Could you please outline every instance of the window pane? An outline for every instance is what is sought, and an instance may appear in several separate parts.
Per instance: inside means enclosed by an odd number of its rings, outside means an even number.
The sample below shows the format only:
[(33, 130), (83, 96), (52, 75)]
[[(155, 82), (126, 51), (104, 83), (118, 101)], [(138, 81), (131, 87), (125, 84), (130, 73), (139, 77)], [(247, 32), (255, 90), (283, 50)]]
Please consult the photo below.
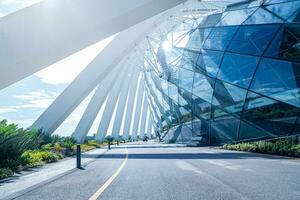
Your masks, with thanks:
[(276, 23), (282, 23), (283, 21), (279, 18), (272, 14), (266, 10), (262, 8), (259, 8), (255, 13), (250, 16), (243, 24), (259, 24)]
[(199, 55), (198, 59), (197, 64), (201, 69), (202, 73), (208, 74), (209, 75), (213, 77), (216, 77), (220, 64), (223, 54), (223, 52), (208, 50), (203, 50), (203, 53)]
[(199, 97), (207, 102), (211, 102), (213, 91), (214, 80), (204, 75), (197, 73), (195, 73), (195, 76), (193, 88), (193, 94)]
[(190, 92), (192, 92), (193, 80), (194, 73), (192, 71), (186, 70), (182, 68), (180, 70), (180, 75), (179, 73), (180, 79), (180, 87)]
[(232, 38), (233, 34), (236, 32), (237, 28), (238, 27), (215, 27), (217, 28), (213, 28), (210, 34), (204, 44), (204, 48), (209, 49), (221, 50), (225, 50), (227, 47)]
[(277, 4), (266, 6), (266, 10), (267, 9), (284, 19), (289, 22), (299, 22), (300, 18), (300, 1), (290, 1), (292, 2), (280, 3), (282, 4)]
[(262, 26), (241, 26), (237, 33), (234, 37), (228, 49), (230, 51), (238, 53), (243, 53), (255, 55), (260, 55), (262, 54), (277, 30), (278, 30), (279, 26), (280, 25), (264, 25)]
[(249, 92), (247, 98), (246, 102), (246, 106), (243, 113), (243, 119), (271, 133), (275, 136), (281, 136), (291, 134), (292, 132), (295, 121), (300, 112), (298, 108), (267, 98), (251, 92)]
[(169, 83), (169, 97), (176, 103), (178, 103), (178, 90), (176, 86), (171, 83)]
[(211, 141), (213, 144), (216, 143), (223, 143), (236, 141), (238, 127), (239, 121), (238, 119), (219, 109), (215, 108), (213, 110), (214, 118), (211, 122)]
[(255, 8), (250, 8), (248, 9), (238, 10), (226, 12), (223, 14), (225, 15), (217, 25), (218, 26), (238, 25), (242, 24), (248, 17), (248, 16), (254, 12)]
[(272, 42), (265, 55), (270, 57), (286, 59), (291, 60), (300, 61), (300, 24), (286, 24), (279, 32), (275, 38)]
[(206, 17), (207, 18), (202, 21), (204, 22), (199, 25), (199, 28), (202, 27), (200, 28), (205, 27), (212, 27), (216, 25), (220, 20), (222, 16), (222, 14), (220, 13), (215, 13), (217, 14), (213, 14)]
[(252, 90), (265, 95), (296, 106), (300, 107), (300, 63), (294, 63), (290, 62), (271, 59), (266, 59), (266, 58), (261, 61), (256, 74), (254, 78), (251, 86), (251, 90)]
[(245, 122), (241, 121), (240, 127), (240, 131), (238, 140), (242, 140), (257, 139), (264, 139), (271, 138), (272, 136), (272, 134), (270, 134), (264, 130), (258, 127), (253, 124), (249, 124)]
[(226, 83), (224, 83), (221, 81), (216, 81), (215, 89), (214, 92), (213, 105), (216, 105), (233, 114), (235, 114), (239, 116), (242, 110), (246, 95), (246, 90), (240, 88)]
[(246, 88), (248, 88), (249, 84), (251, 80), (255, 69), (258, 62), (259, 58), (254, 56), (238, 55), (239, 54), (226, 53), (223, 60), (218, 76), (218, 78), (232, 83), (233, 84)]

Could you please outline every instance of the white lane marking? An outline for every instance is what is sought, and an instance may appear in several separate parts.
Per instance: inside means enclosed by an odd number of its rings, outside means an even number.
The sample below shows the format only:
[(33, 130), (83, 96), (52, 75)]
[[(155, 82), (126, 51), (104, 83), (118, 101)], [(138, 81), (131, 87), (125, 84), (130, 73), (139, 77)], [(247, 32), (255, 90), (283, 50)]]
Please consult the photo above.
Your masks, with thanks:
[(233, 170), (244, 170), (250, 172), (255, 172), (255, 170), (243, 167), (244, 166), (239, 165), (235, 165), (229, 162), (220, 160), (209, 160), (203, 159), (202, 161), (218, 166), (222, 167), (226, 169)]

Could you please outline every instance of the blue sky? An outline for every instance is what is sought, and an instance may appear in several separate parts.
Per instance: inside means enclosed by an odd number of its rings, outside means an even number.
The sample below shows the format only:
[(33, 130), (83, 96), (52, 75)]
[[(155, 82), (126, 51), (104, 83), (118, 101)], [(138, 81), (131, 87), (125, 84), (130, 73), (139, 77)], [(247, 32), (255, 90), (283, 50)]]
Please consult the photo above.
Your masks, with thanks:
[[(38, 72), (33, 75), (22, 80), (0, 91), (0, 120), (5, 119), (11, 123), (15, 123), (24, 128), (30, 126), (67, 86), (101, 51), (107, 44), (111, 41), (112, 37), (110, 37), (76, 53)], [(58, 129), (54, 134), (65, 135), (69, 135), (72, 133), (78, 122), (91, 97), (92, 93), (77, 108), (70, 116)], [(41, 0), (0, 0), (0, 17), (4, 16), (31, 5), (40, 1)], [(91, 132), (95, 132), (97, 128), (97, 122), (92, 126)], [(96, 120), (98, 122), (101, 117), (101, 111)]]

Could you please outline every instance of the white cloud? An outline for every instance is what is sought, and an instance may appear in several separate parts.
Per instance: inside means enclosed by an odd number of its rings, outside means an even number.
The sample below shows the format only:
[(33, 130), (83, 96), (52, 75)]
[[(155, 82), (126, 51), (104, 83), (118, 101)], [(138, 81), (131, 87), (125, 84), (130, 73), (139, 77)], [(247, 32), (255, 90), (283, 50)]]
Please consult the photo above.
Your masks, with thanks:
[(0, 106), (0, 114), (12, 113), (17, 112), (17, 110), (13, 108), (1, 108)]
[(56, 85), (61, 84), (67, 84), (71, 82), (93, 59), (101, 52), (108, 43), (112, 40), (114, 36), (112, 36), (95, 44), (72, 55), (46, 68), (34, 74), (38, 77), (44, 82), (50, 84)]
[(45, 90), (39, 90), (37, 91), (33, 91), (28, 93), (28, 94), (23, 95), (19, 95), (13, 96), (18, 99), (23, 100), (23, 104), (16, 106), (14, 106), (15, 109), (28, 108), (47, 108), (55, 99), (58, 95), (59, 94), (53, 93), (48, 94)]
[(4, 16), (6, 16), (0, 12), (0, 18)]

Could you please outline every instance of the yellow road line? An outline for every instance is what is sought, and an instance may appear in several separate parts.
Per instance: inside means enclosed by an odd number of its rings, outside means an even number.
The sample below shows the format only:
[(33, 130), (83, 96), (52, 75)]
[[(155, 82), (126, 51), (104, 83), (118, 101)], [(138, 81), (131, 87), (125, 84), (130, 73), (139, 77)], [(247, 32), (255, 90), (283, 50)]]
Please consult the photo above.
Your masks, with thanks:
[(126, 164), (128, 159), (128, 151), (126, 147), (125, 152), (126, 150), (126, 155), (125, 159), (122, 163), (121, 165), (117, 170), (104, 184), (104, 185), (101, 186), (98, 191), (89, 198), (89, 200), (97, 200), (101, 195), (108, 187), (114, 180), (119, 174), (122, 170)]

